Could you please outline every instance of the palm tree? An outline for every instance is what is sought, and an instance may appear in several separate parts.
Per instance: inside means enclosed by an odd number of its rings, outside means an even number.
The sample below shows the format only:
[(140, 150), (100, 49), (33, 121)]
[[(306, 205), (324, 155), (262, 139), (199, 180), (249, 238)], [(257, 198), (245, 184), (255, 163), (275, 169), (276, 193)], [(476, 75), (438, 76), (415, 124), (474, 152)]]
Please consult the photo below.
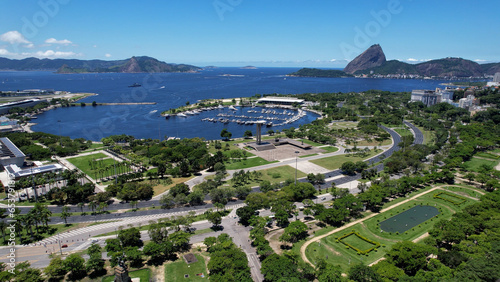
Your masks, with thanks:
[(5, 233), (7, 226), (8, 228), (8, 224), (6, 222), (2, 221), (0, 221), (0, 232), (1, 232), (3, 237), (3, 241), (4, 243), (6, 242), (5, 235), (6, 231)]
[(94, 209), (97, 207), (97, 203), (95, 201), (91, 201), (90, 203), (89, 201), (89, 207), (91, 208), (92, 212), (93, 213), (94, 213)]

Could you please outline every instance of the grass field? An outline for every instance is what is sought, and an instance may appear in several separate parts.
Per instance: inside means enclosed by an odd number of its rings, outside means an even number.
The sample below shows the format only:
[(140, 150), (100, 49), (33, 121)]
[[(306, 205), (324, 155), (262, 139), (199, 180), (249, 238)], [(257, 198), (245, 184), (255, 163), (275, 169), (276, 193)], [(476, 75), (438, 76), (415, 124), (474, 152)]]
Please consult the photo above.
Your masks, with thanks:
[(497, 165), (498, 165), (500, 161), (498, 160), (494, 160), (482, 159), (473, 157), (472, 159), (464, 163), (465, 167), (469, 170), (477, 172), (479, 172), (482, 165), (486, 165), (489, 167), (493, 168)]
[[(182, 281), (189, 281), (208, 280), (208, 272), (206, 267), (204, 258), (199, 254), (194, 254), (199, 261), (189, 264), (189, 265), (181, 258), (174, 262), (169, 263), (165, 265), (165, 281), (173, 282)], [(205, 277), (198, 276), (196, 274), (203, 274)], [(186, 273), (190, 278), (185, 278)], [(149, 281), (148, 279), (143, 281)]]
[(328, 157), (316, 160), (311, 160), (310, 162), (330, 170), (334, 170), (340, 168), (343, 163), (349, 161), (355, 162), (358, 161), (362, 160), (367, 159), (377, 154), (378, 153), (373, 150), (371, 150), (369, 154), (367, 156), (363, 157), (357, 157), (345, 155), (340, 155)]
[(165, 181), (161, 179), (157, 180), (148, 180), (144, 181), (147, 183), (148, 182), (152, 184), (154, 192), (154, 196), (156, 196), (168, 190), (176, 185), (180, 183), (183, 183), (195, 177), (196, 176), (189, 176), (191, 177), (171, 178), (173, 183), (168, 185), (164, 183)]
[(264, 165), (277, 162), (279, 161), (275, 161), (271, 162), (264, 160), (265, 159), (258, 157), (254, 157), (256, 158), (250, 158), (245, 160), (241, 160), (233, 162), (227, 163), (225, 164), (227, 170), (237, 170), (247, 168)]
[(317, 154), (308, 154), (310, 155), (299, 156), (299, 158), (304, 158), (319, 155)]
[[(306, 250), (306, 255), (310, 261), (314, 264), (321, 258), (326, 260), (330, 263), (340, 265), (345, 273), (351, 265), (358, 263), (369, 264), (383, 257), (386, 251), (390, 249), (396, 242), (404, 240), (414, 240), (430, 230), (435, 222), (443, 219), (448, 220), (455, 213), (472, 203), (477, 201), (467, 198), (465, 203), (457, 206), (441, 199), (433, 198), (434, 194), (443, 191), (448, 191), (448, 193), (455, 193), (464, 192), (468, 190), (473, 193), (478, 190), (474, 188), (469, 189), (464, 187), (444, 187), (435, 190), (390, 210), (378, 214), (345, 230), (334, 233), (320, 240), (319, 245), (317, 242), (310, 244)], [(403, 233), (395, 233), (381, 232), (379, 223), (408, 209), (417, 205), (428, 205), (438, 208), (440, 215), (425, 221)], [(341, 236), (346, 235), (352, 231), (356, 231), (362, 236), (370, 240), (380, 243), (381, 247), (364, 255), (358, 253), (354, 250), (343, 244), (336, 241)], [(343, 239), (361, 249), (365, 247), (370, 248), (371, 244), (354, 236), (350, 236)], [(420, 194), (428, 189), (420, 190)], [(384, 207), (391, 206), (388, 202)], [(450, 188), (457, 191), (453, 191), (446, 188)], [(315, 235), (320, 235), (317, 231)], [(294, 250), (298, 249), (294, 246)]]
[(357, 144), (357, 146), (380, 146), (391, 145), (392, 143), (392, 139), (387, 139), (383, 141), (382, 142), (382, 143), (375, 141), (369, 142), (365, 140), (359, 141)]
[(496, 160), (500, 158), (500, 156), (499, 155), (488, 152), (480, 152), (475, 155), (477, 156), (490, 159)]
[[(66, 159), (90, 177), (95, 179), (99, 177), (98, 172), (97, 174), (97, 169), (91, 169), (89, 162), (98, 159), (103, 159), (98, 162), (97, 166), (102, 168), (106, 167), (111, 166), (116, 162), (107, 155), (103, 153), (95, 153), (97, 154), (92, 154), (84, 156), (71, 158)], [(108, 177), (114, 175), (114, 170), (108, 170), (103, 173), (104, 177)]]
[[(140, 278), (140, 281), (150, 281), (151, 274), (151, 270), (149, 269), (142, 269), (138, 270), (129, 272), (130, 279), (131, 278)], [(102, 279), (102, 282), (113, 282), (115, 277), (114, 275), (110, 276), (107, 276)]]
[(318, 146), (322, 146), (326, 144), (317, 143), (312, 141), (311, 141), (307, 139), (299, 139), (296, 141), (300, 141), (306, 144), (317, 147)]
[(432, 131), (426, 130), (422, 127), (416, 127), (423, 133), (424, 139), (424, 145), (427, 145), (432, 143), (434, 138), (434, 132)]
[(329, 124), (328, 127), (332, 129), (339, 129), (356, 128), (358, 123), (359, 122), (333, 122)]
[(328, 153), (336, 152), (340, 149), (337, 147), (329, 146), (325, 146), (320, 148), (320, 149), (324, 150)]
[(404, 136), (409, 136), (413, 135), (411, 131), (407, 129), (397, 128), (393, 128), (394, 132), (395, 130), (399, 135), (403, 137)]

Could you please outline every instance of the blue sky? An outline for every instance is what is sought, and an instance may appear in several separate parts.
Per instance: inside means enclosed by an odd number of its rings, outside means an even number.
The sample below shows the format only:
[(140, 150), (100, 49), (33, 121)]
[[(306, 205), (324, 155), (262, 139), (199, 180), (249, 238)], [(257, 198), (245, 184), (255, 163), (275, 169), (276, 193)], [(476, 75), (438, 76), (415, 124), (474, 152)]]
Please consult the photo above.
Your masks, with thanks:
[(188, 63), (198, 65), (238, 66), (251, 64), (258, 66), (292, 66), (341, 67), (372, 44), (381, 44), (387, 58), (415, 62), (446, 57), (460, 57), (480, 62), (500, 62), (500, 30), (500, 1), (494, 0), (486, 1), (368, 0), (356, 1), (240, 0), (118, 1), (36, 0), (0, 0), (0, 56), (18, 59), (28, 57), (55, 58), (102, 59), (111, 60), (146, 55), (171, 63)]

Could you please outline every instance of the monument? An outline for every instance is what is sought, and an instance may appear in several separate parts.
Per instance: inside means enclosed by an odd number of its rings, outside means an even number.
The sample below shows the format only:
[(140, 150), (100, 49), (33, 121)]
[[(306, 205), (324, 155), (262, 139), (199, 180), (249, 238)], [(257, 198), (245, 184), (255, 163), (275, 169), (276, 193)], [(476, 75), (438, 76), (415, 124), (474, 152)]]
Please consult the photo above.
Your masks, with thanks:
[(132, 281), (128, 274), (127, 266), (126, 266), (123, 255), (122, 257), (119, 258), (118, 264), (115, 268), (115, 277), (114, 282), (130, 282)]

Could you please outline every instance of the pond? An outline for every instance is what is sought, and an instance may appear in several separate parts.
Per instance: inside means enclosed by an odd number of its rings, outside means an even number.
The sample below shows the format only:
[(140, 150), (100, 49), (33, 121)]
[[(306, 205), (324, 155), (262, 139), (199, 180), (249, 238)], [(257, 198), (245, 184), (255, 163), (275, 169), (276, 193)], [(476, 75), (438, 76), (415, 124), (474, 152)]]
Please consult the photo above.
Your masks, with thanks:
[(432, 218), (440, 213), (436, 207), (424, 205), (425, 206), (415, 206), (388, 219), (380, 223), (380, 227), (383, 231), (388, 232), (397, 232), (402, 233)]

